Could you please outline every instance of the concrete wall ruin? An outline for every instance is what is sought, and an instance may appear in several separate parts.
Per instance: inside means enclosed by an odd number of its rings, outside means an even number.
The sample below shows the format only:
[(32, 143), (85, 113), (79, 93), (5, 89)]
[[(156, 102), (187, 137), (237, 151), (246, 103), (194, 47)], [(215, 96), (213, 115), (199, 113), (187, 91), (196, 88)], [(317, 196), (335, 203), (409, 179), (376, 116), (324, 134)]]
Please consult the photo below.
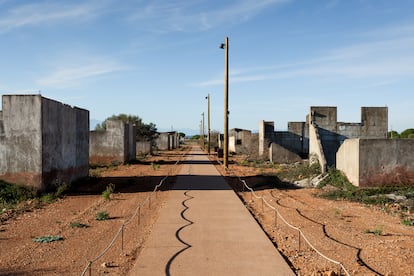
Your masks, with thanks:
[(348, 178), (354, 185), (362, 187), (375, 187), (385, 185), (414, 185), (414, 139), (347, 139), (341, 146), (336, 154), (337, 162), (337, 168), (345, 173)]
[[(283, 160), (284, 163), (296, 162), (299, 155), (302, 158), (307, 158), (309, 150), (309, 130), (308, 123), (304, 122), (288, 122), (288, 131), (274, 131), (274, 122), (261, 121), (259, 127), (259, 155), (265, 158), (269, 157), (269, 160), (275, 160), (272, 162), (278, 163), (277, 160)], [(289, 156), (293, 157), (290, 161), (286, 158)], [(287, 155), (286, 151), (290, 151), (292, 154)], [(271, 150), (270, 149), (270, 144), (274, 144)]]
[(250, 130), (247, 130), (236, 128), (232, 129), (230, 129), (229, 134), (229, 152), (240, 153), (244, 153), (248, 154), (252, 151), (252, 147), (257, 148), (252, 143), (252, 134)]
[(106, 131), (91, 131), (89, 139), (90, 143), (89, 152), (90, 158), (89, 163), (97, 165), (103, 165), (124, 163), (136, 159), (136, 130), (135, 125), (125, 123), (120, 120), (106, 120)]
[(137, 156), (147, 155), (148, 154), (152, 154), (152, 142), (150, 141), (137, 141), (136, 144), (136, 150)]
[(89, 111), (75, 107), (69, 106), (53, 100), (45, 98), (40, 95), (2, 95), (2, 109), (0, 123), (0, 179), (9, 182), (33, 187), (39, 190), (44, 190), (53, 185), (58, 185), (64, 182), (71, 182), (76, 179), (88, 175), (88, 164), (89, 156), (88, 152), (89, 142), (88, 138), (89, 132)]
[(259, 156), (262, 157), (267, 157), (269, 153), (269, 149), (270, 145), (274, 140), (274, 122), (272, 121), (264, 121), (262, 120), (259, 124)]
[(271, 144), (269, 148), (269, 158), (270, 162), (279, 164), (297, 162), (301, 161), (302, 159), (299, 155), (291, 151), (276, 143), (271, 143)]
[[(367, 139), (386, 138), (388, 130), (388, 111), (387, 107), (361, 107), (361, 123), (349, 123), (337, 122), (337, 107), (317, 106), (311, 106), (308, 118), (310, 119), (310, 123), (315, 128), (318, 135), (312, 135), (312, 139), (320, 139), (319, 143), (311, 140), (309, 141), (310, 146), (309, 151), (310, 155), (314, 155), (318, 156), (320, 152), (324, 154), (327, 166), (335, 166), (336, 162), (336, 153), (341, 145), (346, 139), (355, 138)], [(317, 146), (323, 147), (318, 150)]]
[(176, 131), (173, 131), (169, 132), (165, 132), (159, 133), (158, 137), (156, 140), (156, 146), (158, 150), (173, 150), (171, 149), (179, 148), (179, 135)]

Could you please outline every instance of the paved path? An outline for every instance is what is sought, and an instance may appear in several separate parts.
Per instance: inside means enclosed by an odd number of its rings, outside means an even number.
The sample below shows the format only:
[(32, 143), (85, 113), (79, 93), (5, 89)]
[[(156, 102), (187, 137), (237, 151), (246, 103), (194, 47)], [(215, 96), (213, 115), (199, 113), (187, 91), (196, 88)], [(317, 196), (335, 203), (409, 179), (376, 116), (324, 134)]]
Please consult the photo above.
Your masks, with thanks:
[(264, 275), (295, 275), (292, 271), (237, 196), (220, 175), (214, 166), (200, 150), (193, 150), (184, 162), (176, 183), (166, 202), (160, 211), (160, 215), (146, 244), (138, 257), (130, 275)]

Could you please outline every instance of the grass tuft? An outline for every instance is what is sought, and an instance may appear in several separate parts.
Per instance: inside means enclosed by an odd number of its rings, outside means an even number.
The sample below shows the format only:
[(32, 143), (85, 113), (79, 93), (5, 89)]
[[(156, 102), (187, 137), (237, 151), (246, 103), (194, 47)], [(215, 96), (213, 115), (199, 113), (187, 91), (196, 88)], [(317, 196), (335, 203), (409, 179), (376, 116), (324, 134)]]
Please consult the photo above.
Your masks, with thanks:
[(95, 217), (95, 219), (99, 221), (108, 220), (109, 218), (109, 213), (105, 211), (100, 211), (102, 212), (98, 212)]

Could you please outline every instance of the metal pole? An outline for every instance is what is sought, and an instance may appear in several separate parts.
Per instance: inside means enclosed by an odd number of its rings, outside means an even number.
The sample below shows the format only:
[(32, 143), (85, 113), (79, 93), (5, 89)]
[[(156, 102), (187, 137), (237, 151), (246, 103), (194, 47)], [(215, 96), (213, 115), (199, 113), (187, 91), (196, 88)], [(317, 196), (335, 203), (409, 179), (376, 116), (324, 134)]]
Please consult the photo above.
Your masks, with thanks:
[(228, 58), (229, 44), (228, 37), (226, 37), (224, 48), (225, 48), (225, 78), (224, 99), (224, 136), (223, 159), (223, 163), (225, 168), (228, 168), (228, 148), (229, 144), (228, 133), (228, 119), (229, 115), (228, 108), (228, 81), (229, 83), (228, 76), (229, 78), (228, 71), (229, 68), (228, 63)]
[(205, 149), (205, 120), (204, 111), (202, 114), (202, 148)]
[(211, 137), (210, 134), (211, 136), (210, 131), (211, 131), (210, 128), (210, 94), (208, 94), (208, 155), (210, 155), (210, 139)]

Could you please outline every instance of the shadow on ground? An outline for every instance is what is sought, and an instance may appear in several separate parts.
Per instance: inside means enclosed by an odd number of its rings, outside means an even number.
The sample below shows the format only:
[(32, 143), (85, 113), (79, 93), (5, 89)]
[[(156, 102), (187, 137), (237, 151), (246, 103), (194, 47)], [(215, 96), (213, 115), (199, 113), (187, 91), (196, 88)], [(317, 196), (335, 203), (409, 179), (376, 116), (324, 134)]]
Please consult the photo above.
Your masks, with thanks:
[[(125, 193), (148, 192), (153, 191), (155, 186), (158, 185), (165, 176), (140, 176), (136, 177), (88, 177), (73, 183), (70, 190), (67, 194), (72, 196), (81, 195), (100, 195), (106, 188), (111, 183), (115, 185), (114, 193)], [(159, 189), (160, 191), (170, 190), (173, 185), (176, 181), (176, 176), (169, 176), (163, 183)]]

